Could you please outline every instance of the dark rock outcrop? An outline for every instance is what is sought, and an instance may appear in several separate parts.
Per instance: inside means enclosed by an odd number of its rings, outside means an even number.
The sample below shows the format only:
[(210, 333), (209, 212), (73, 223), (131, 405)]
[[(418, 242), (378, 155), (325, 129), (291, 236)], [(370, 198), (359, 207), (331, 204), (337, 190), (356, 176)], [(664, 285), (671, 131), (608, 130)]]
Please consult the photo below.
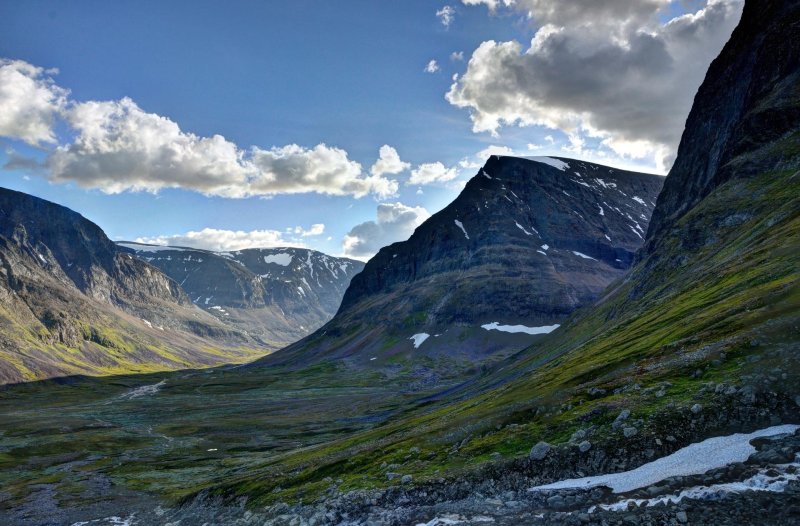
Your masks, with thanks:
[[(720, 55), (713, 61), (697, 94), (682, 137), (676, 161), (666, 181), (653, 215), (644, 255), (657, 252), (668, 229), (676, 226), (680, 218), (714, 190), (733, 178), (745, 178), (784, 168), (800, 148), (800, 45), (800, 1), (763, 0), (746, 3), (741, 22)], [(775, 142), (783, 138), (793, 139), (795, 148), (783, 151), (774, 149)]]

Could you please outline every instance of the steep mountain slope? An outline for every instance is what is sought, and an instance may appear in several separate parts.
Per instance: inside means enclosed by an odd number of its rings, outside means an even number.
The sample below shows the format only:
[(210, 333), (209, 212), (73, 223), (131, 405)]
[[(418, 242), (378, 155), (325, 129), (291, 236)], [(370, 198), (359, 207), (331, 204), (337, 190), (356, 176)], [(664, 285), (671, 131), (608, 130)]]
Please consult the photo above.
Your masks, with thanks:
[(364, 263), (355, 260), (333, 257), (313, 250), (294, 248), (249, 249), (231, 252), (214, 252), (183, 247), (167, 247), (120, 241), (118, 245), (158, 268), (179, 284), (197, 306), (218, 318), (221, 322), (247, 332), (267, 345), (276, 348), (296, 341), (318, 328), (333, 317), (353, 276), (363, 269)]
[(243, 349), (254, 344), (245, 334), (227, 327), (194, 306), (178, 285), (155, 268), (127, 254), (121, 254), (99, 227), (71, 210), (20, 192), (0, 188), (0, 299), (0, 341), (0, 382), (5, 383), (69, 374), (96, 374), (127, 371), (146, 371), (217, 364), (253, 356), (255, 352)]
[[(577, 308), (593, 302), (608, 284), (620, 277), (633, 261), (633, 255), (642, 242), (664, 177), (619, 170), (572, 159), (542, 158), (529, 159), (492, 156), (454, 202), (422, 224), (408, 240), (383, 248), (351, 282), (336, 317), (316, 334), (267, 360), (272, 364), (286, 359), (305, 363), (313, 359), (344, 357), (363, 362), (375, 357), (381, 359), (400, 354), (420, 354), (485, 356), (505, 347), (520, 348), (532, 340), (524, 331), (518, 339), (480, 327), (512, 326), (533, 333), (550, 330)], [(410, 340), (414, 334), (431, 338)]]

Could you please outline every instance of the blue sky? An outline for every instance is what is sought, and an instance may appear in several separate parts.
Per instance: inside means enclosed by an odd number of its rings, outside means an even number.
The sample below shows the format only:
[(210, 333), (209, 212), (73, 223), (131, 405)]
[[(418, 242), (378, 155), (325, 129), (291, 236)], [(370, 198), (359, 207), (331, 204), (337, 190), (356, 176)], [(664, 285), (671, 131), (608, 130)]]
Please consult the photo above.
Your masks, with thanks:
[[(52, 140), (25, 139), (18, 122), (0, 121), (0, 184), (64, 204), (97, 222), (113, 239), (166, 238), (208, 228), (223, 231), (278, 231), (283, 234), (253, 237), (253, 243), (301, 243), (329, 253), (369, 257), (370, 247), (395, 240), (456, 197), (462, 182), (477, 172), (478, 153), (490, 146), (504, 147), (521, 154), (575, 156), (664, 173), (677, 136), (613, 123), (613, 115), (595, 114), (590, 101), (560, 100), (560, 86), (536, 85), (542, 77), (591, 84), (542, 67), (561, 57), (532, 54), (531, 40), (542, 26), (564, 24), (560, 34), (539, 36), (574, 40), (572, 54), (582, 56), (581, 46), (612, 45), (585, 41), (595, 28), (598, 39), (610, 27), (634, 26), (664, 33), (664, 45), (677, 61), (685, 51), (668, 33), (675, 18), (723, 3), (732, 12), (720, 16), (706, 36), (686, 38), (685, 48), (711, 41), (711, 51), (698, 59), (679, 105), (683, 112), (710, 59), (734, 24), (739, 1), (670, 2), (644, 13), (602, 11), (585, 20), (547, 5), (547, 0), (520, 0), (510, 7), (491, 0), (390, 2), (373, 0), (265, 2), (0, 1), (0, 57), (45, 88), (67, 90), (52, 120)], [(232, 198), (230, 192), (195, 186), (191, 166), (179, 181), (166, 174), (144, 174), (150, 186), (143, 191), (124, 181), (132, 173), (111, 169), (104, 180), (83, 178), (81, 170), (97, 160), (80, 152), (70, 158), (70, 169), (56, 178), (51, 152), (74, 144), (92, 133), (75, 125), (74, 108), (91, 101), (120, 101), (127, 96), (143, 114), (164, 117), (179, 127), (180, 133), (204, 138), (220, 135), (244, 156), (240, 164), (256, 163), (253, 145), (263, 150), (297, 144), (304, 152), (322, 144), (346, 154), (343, 169), (363, 183), (384, 144), (395, 149), (404, 165), (400, 173), (385, 173), (380, 178), (395, 182), (395, 192), (330, 195), (330, 187), (312, 182), (291, 193), (271, 186), (250, 197)], [(377, 239), (342, 244), (352, 228), (369, 221), (378, 224)], [(270, 154), (258, 174), (287, 170), (280, 177), (303, 177), (296, 166), (286, 168)], [(23, 119), (25, 98), (5, 97), (0, 83), (0, 107)], [(501, 79), (511, 78), (504, 67), (530, 74), (531, 81), (486, 83), (486, 70)], [(421, 164), (439, 162), (436, 174), (416, 177), (422, 184), (407, 184)], [(661, 106), (658, 93), (633, 102), (638, 112)], [(11, 161), (20, 157), (40, 163), (40, 169), (20, 168)], [(595, 102), (605, 108), (627, 103), (607, 96)], [(436, 60), (436, 72), (424, 71), (430, 60)], [(468, 60), (480, 48), (486, 51), (469, 65)], [(517, 53), (501, 44), (519, 42)], [(651, 121), (657, 131), (660, 117), (656, 110)], [(21, 70), (19, 62), (42, 70)], [(129, 161), (135, 154), (114, 151)], [(463, 52), (463, 60), (450, 58), (453, 52)], [(359, 163), (362, 175), (354, 176), (354, 163)], [(620, 59), (621, 72), (633, 67)], [(555, 61), (570, 64), (573, 56)], [(217, 231), (214, 243), (224, 243)]]

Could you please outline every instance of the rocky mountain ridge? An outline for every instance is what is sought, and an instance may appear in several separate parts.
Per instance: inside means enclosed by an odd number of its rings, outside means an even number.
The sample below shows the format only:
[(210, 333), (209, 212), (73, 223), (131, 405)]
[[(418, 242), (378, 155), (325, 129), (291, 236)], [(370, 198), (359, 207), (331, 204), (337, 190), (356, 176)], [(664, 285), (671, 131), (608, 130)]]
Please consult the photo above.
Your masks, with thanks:
[(159, 269), (179, 284), (194, 304), (216, 317), (220, 322), (246, 332), (274, 349), (294, 342), (320, 327), (334, 315), (353, 276), (363, 269), (364, 263), (355, 260), (330, 256), (314, 250), (299, 248), (271, 248), (216, 252), (183, 247), (158, 246), (132, 242), (118, 242), (118, 246)]

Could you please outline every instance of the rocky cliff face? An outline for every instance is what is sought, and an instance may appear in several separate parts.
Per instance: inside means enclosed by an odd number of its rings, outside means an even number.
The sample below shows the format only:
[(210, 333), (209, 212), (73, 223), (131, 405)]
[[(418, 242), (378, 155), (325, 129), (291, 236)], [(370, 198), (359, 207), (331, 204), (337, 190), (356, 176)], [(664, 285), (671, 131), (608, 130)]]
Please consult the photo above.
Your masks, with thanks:
[[(436, 347), (436, 354), (467, 354), (477, 358), (530, 341), (530, 334), (562, 322), (574, 310), (595, 301), (604, 289), (627, 270), (643, 240), (664, 177), (624, 171), (577, 160), (556, 158), (520, 158), (492, 156), (455, 201), (420, 226), (409, 240), (384, 247), (353, 280), (334, 319), (317, 334), (273, 358), (302, 361), (313, 356), (349, 356), (359, 360), (405, 352), (426, 353)], [(496, 331), (487, 339), (491, 325), (518, 325), (514, 342)]]
[(750, 178), (767, 171), (780, 170), (790, 165), (796, 151), (787, 144), (780, 151), (773, 148), (776, 142), (787, 138), (796, 145), (800, 139), (797, 134), (800, 117), (800, 45), (800, 29), (796, 20), (800, 5), (797, 1), (764, 0), (746, 3), (740, 25), (736, 28), (728, 44), (710, 66), (703, 84), (697, 94), (682, 137), (676, 161), (666, 181), (651, 223), (646, 253), (655, 253), (667, 230), (678, 224), (678, 220), (715, 189), (734, 178)]
[(166, 247), (127, 242), (122, 242), (118, 245), (124, 250), (157, 267), (181, 286), (194, 304), (226, 323), (259, 338), (265, 343), (275, 346), (286, 345), (308, 335), (333, 317), (353, 276), (360, 272), (364, 264), (358, 261), (330, 256), (313, 250), (294, 248), (252, 249), (230, 252), (215, 252), (179, 247)]
[(22, 193), (0, 188), (0, 369), (0, 382), (25, 380), (72, 373), (124, 372), (129, 365), (131, 371), (218, 364), (243, 355), (239, 350), (229, 355), (218, 349), (254, 345), (246, 334), (226, 326), (193, 305), (179, 285), (156, 268), (128, 254), (121, 253), (98, 226), (68, 208)]

